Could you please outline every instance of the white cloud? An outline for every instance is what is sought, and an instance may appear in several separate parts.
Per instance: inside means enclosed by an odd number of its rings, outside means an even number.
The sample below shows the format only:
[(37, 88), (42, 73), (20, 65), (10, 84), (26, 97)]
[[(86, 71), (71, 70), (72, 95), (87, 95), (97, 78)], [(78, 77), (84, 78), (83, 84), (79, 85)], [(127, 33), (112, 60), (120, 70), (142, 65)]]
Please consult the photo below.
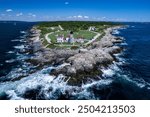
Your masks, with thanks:
[(73, 17), (71, 16), (66, 17), (70, 19)]
[(77, 18), (77, 16), (73, 16), (73, 18)]
[(84, 20), (89, 19), (89, 16), (78, 15), (76, 16), (70, 16), (66, 18), (73, 19), (81, 19), (83, 20), (86, 19)]
[(65, 2), (65, 5), (68, 5), (69, 3), (70, 2)]
[(7, 9), (6, 12), (12, 12), (14, 10), (10, 9)]
[(31, 17), (36, 17), (36, 15), (32, 13), (28, 13), (28, 16)]
[(79, 18), (83, 18), (83, 16), (81, 15), (76, 16)]
[(36, 17), (35, 13), (34, 15), (33, 13), (32, 17)]
[(85, 19), (89, 19), (89, 16), (84, 16)]
[(102, 17), (102, 19), (106, 19), (106, 17)]
[(5, 16), (7, 14), (1, 14), (1, 16)]
[(23, 15), (23, 13), (19, 13), (15, 15), (18, 16), (16, 17), (21, 16)]

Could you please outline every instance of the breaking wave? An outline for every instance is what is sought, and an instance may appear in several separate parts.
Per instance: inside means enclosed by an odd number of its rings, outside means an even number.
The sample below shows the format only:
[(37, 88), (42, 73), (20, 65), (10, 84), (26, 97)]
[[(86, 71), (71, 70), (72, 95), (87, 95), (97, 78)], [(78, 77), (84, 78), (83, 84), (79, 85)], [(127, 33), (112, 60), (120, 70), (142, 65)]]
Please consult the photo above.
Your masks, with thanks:
[(12, 82), (11, 81), (9, 82), (1, 83), (0, 88), (0, 94), (3, 94), (5, 91), (5, 93), (9, 99), (64, 99), (96, 99), (96, 98), (93, 93), (93, 95), (91, 95), (92, 93), (92, 88), (94, 85), (96, 89), (100, 84), (101, 88), (102, 86), (106, 86), (113, 82), (111, 81), (113, 80), (101, 80), (97, 82), (96, 81), (91, 83), (92, 84), (85, 84), (80, 87), (75, 86), (71, 86), (67, 85), (68, 80), (64, 80), (67, 78), (61, 74), (58, 77), (50, 76), (49, 73), (53, 67), (49, 67), (47, 68), (46, 68), (33, 74), (18, 81)]

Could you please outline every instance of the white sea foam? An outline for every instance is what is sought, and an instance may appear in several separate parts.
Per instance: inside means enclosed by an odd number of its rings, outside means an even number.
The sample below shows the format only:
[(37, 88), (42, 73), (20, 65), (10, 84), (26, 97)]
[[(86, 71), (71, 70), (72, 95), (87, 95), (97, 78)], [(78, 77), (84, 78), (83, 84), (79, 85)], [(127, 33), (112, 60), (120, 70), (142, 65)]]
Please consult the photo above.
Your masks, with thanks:
[(111, 77), (116, 73), (111, 69), (104, 69), (102, 70), (103, 74), (102, 76), (105, 77)]
[(124, 27), (118, 29), (120, 30), (124, 30), (128, 28), (128, 26)]
[(25, 100), (22, 98), (17, 96), (17, 95), (14, 90), (10, 90), (6, 91), (6, 94), (10, 96), (9, 97), (12, 99), (10, 100)]
[[(12, 96), (12, 92), (13, 92), (13, 96), (12, 98), (13, 100), (16, 96), (17, 95), (22, 95), (26, 90), (33, 89), (37, 88), (37, 86), (40, 86), (44, 88), (42, 90), (47, 92), (48, 88), (51, 87), (53, 88), (53, 92), (54, 91), (58, 88), (62, 90), (65, 90), (66, 82), (64, 82), (64, 77), (63, 75), (59, 75), (56, 79), (54, 76), (51, 76), (47, 73), (46, 75), (46, 71), (49, 72), (49, 71), (51, 68), (52, 67), (45, 69), (43, 69), (43, 70), (33, 74), (18, 81), (13, 82), (9, 82), (1, 83), (0, 86), (0, 92), (3, 92), (4, 91), (11, 96), (10, 97)], [(50, 94), (47, 94), (46, 98), (52, 98)], [(13, 74), (12, 73), (13, 77), (17, 77)], [(10, 92), (8, 93), (8, 91), (11, 91), (11, 94)], [(16, 70), (19, 71), (19, 70), (20, 69)], [(17, 94), (14, 94), (15, 93)], [(18, 100), (18, 97), (17, 98)]]
[(129, 45), (125, 42), (123, 43), (119, 44), (125, 46)]
[(11, 40), (11, 42), (19, 42), (21, 40), (19, 39), (13, 39), (15, 40)]
[(37, 89), (40, 85), (41, 88), (39, 92), (44, 94), (44, 99), (58, 99), (61, 94), (67, 95), (66, 94), (66, 92), (68, 92), (67, 94), (72, 96), (76, 99), (83, 99), (81, 98), (88, 99), (95, 99), (94, 94), (88, 91), (88, 88), (93, 87), (91, 86), (108, 85), (113, 81), (111, 80), (101, 80), (96, 82), (96, 81), (89, 84), (82, 85), (81, 87), (67, 85), (68, 80), (64, 80), (67, 78), (61, 74), (57, 77), (53, 76), (50, 76), (49, 73), (53, 67), (49, 67), (37, 72), (30, 75), (18, 81), (13, 82), (9, 82), (1, 83), (0, 86), (0, 93), (2, 92), (6, 92), (6, 94), (8, 94), (10, 98), (14, 100), (15, 99), (23, 99), (22, 95), (24, 95), (26, 91), (31, 90)]
[(116, 30), (113, 30), (112, 34), (120, 34), (120, 31)]
[(24, 49), (26, 47), (23, 45), (19, 45), (21, 46), (14, 46), (15, 49)]
[(90, 83), (82, 85), (82, 88), (85, 89), (93, 86), (98, 84), (99, 85), (108, 85), (112, 83), (112, 79), (106, 79), (104, 80), (102, 79), (98, 81), (95, 81), (89, 84)]
[(118, 62), (112, 62), (114, 63), (108, 66), (110, 67), (106, 68), (103, 68), (102, 71), (103, 72), (102, 76), (105, 77), (113, 77), (116, 73), (117, 72), (121, 71), (120, 70), (119, 65), (118, 67)]
[(11, 63), (15, 62), (15, 59), (12, 59), (4, 61), (7, 63)]
[(24, 39), (21, 39), (20, 42), (25, 42), (23, 43), (28, 42)]
[(9, 51), (5, 53), (12, 54), (16, 52), (13, 51)]
[[(90, 91), (92, 88), (93, 87), (99, 90), (104, 87), (111, 84), (113, 81), (113, 79), (102, 79), (98, 81), (93, 81), (92, 83), (88, 83), (84, 84), (80, 87), (75, 86), (71, 86), (67, 85), (66, 77), (60, 74), (58, 77), (52, 76), (49, 75), (49, 74), (54, 67), (49, 67), (42, 70), (32, 74), (18, 81), (13, 82), (9, 82), (1, 83), (0, 86), (0, 92), (5, 91), (7, 95), (8, 94), (11, 99), (18, 99), (20, 100), (25, 98), (21, 97), (24, 95), (26, 91), (31, 90), (37, 89), (40, 85), (41, 88), (39, 92), (39, 94), (45, 94), (43, 95), (42, 95), (44, 99), (58, 99), (61, 94), (67, 95), (73, 98), (70, 99), (99, 99), (102, 97), (95, 97), (95, 96), (92, 91)], [(105, 75), (109, 76), (109, 77), (113, 75), (116, 72), (120, 70), (116, 63), (114, 61), (114, 64), (108, 67), (110, 68), (104, 71)], [(129, 82), (133, 83), (138, 87), (142, 88), (146, 86), (144, 85), (146, 84), (135, 81), (132, 80), (125, 75), (123, 75), (119, 73), (118, 75), (119, 75), (118, 77), (122, 78)], [(149, 89), (150, 87), (146, 88)], [(65, 93), (68, 92), (67, 94)]]
[(28, 32), (24, 31), (20, 31), (21, 34), (26, 34)]
[(121, 57), (124, 53), (123, 51), (122, 53), (114, 54), (114, 55), (118, 60), (120, 62), (116, 62), (117, 65), (122, 65), (126, 63), (126, 59), (122, 57)]
[(149, 89), (150, 89), (150, 84), (149, 83), (142, 80), (143, 81), (138, 80), (134, 80), (129, 77), (126, 75), (121, 75), (120, 73), (120, 77), (124, 78), (125, 80), (129, 82), (134, 84), (136, 86), (140, 88), (148, 87), (146, 88)]

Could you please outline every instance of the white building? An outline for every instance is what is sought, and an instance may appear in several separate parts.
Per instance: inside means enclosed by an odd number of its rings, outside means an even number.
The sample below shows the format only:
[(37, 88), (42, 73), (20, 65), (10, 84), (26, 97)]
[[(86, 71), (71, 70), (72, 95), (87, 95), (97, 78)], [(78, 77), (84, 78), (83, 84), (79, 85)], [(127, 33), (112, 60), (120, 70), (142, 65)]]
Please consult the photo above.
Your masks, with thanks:
[(64, 41), (64, 37), (62, 36), (58, 37), (57, 38), (57, 43), (63, 43)]
[(80, 43), (84, 43), (84, 39), (83, 38), (79, 38), (75, 40), (75, 42)]
[(90, 28), (89, 26), (89, 31), (95, 31), (97, 29), (93, 26), (91, 26)]
[(69, 37), (67, 37), (66, 40), (67, 43), (69, 41)]

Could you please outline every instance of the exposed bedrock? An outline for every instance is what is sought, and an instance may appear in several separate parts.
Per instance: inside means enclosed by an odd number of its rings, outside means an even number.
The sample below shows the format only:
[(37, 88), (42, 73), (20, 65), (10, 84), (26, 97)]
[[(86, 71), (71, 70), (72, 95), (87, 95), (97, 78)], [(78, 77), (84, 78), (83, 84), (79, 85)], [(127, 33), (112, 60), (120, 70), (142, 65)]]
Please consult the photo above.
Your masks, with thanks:
[(118, 37), (116, 37), (110, 34), (111, 29), (109, 29), (105, 31), (106, 35), (99, 41), (95, 42), (91, 45), (90, 49), (80, 49), (78, 53), (68, 58), (65, 62), (70, 64), (62, 68), (60, 68), (53, 70), (52, 74), (59, 74), (61, 73), (69, 76), (80, 73), (88, 73), (92, 71), (94, 69), (98, 67), (96, 66), (106, 66), (112, 63), (115, 59), (113, 55), (114, 54), (118, 53), (122, 51), (122, 48), (118, 46), (114, 46), (114, 43), (118, 43), (122, 42), (122, 38)]
[[(113, 28), (107, 28), (109, 29), (105, 30), (105, 36), (101, 39), (98, 41), (92, 43), (89, 47), (75, 50), (67, 49), (48, 49), (43, 47), (39, 47), (38, 45), (39, 51), (34, 52), (35, 57), (31, 58), (30, 62), (37, 65), (43, 66), (47, 64), (48, 65), (50, 65), (59, 66), (52, 70), (53, 71), (49, 74), (57, 76), (60, 74), (62, 74), (71, 78), (69, 81), (69, 82), (78, 84), (79, 83), (81, 84), (83, 80), (89, 77), (93, 77), (100, 74), (102, 70), (98, 69), (102, 66), (107, 66), (112, 63), (115, 59), (113, 55), (113, 54), (120, 53), (122, 50), (122, 48), (113, 44), (117, 43), (121, 43), (123, 39), (120, 37), (116, 37), (111, 34)], [(63, 67), (58, 67), (62, 65), (65, 64)]]

